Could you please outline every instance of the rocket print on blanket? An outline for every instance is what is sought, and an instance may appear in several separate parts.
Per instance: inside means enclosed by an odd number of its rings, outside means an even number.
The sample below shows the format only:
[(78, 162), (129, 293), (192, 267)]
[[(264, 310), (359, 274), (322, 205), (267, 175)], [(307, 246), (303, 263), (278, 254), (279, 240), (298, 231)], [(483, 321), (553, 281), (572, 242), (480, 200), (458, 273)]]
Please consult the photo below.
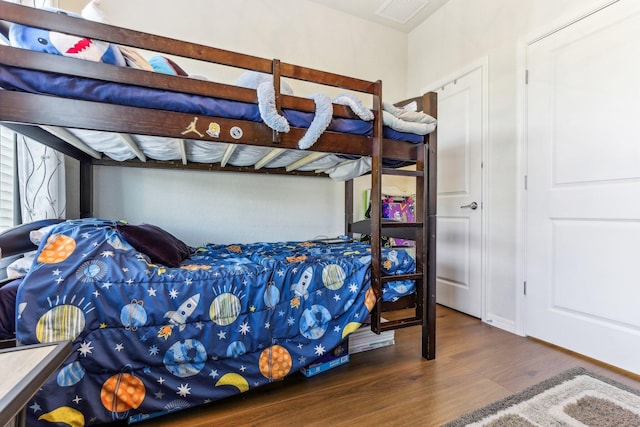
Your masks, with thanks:
[(305, 300), (308, 299), (309, 295), (308, 289), (311, 284), (311, 281), (313, 277), (313, 267), (309, 267), (304, 270), (300, 279), (297, 283), (291, 285), (291, 289), (294, 293), (296, 295), (304, 298)]
[(183, 303), (179, 306), (178, 310), (173, 311), (169, 311), (165, 313), (164, 317), (169, 319), (169, 323), (174, 326), (179, 324), (179, 330), (182, 331), (185, 329), (187, 320), (194, 312), (200, 300), (200, 294), (197, 294), (190, 297)]

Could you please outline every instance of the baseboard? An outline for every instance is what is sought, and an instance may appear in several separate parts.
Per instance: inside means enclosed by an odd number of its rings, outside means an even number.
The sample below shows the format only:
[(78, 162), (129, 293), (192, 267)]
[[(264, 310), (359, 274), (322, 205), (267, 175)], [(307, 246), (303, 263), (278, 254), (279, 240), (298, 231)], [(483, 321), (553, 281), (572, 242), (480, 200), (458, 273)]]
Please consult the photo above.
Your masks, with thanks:
[(518, 335), (516, 327), (515, 321), (491, 314), (487, 314), (484, 320), (484, 322), (490, 325)]

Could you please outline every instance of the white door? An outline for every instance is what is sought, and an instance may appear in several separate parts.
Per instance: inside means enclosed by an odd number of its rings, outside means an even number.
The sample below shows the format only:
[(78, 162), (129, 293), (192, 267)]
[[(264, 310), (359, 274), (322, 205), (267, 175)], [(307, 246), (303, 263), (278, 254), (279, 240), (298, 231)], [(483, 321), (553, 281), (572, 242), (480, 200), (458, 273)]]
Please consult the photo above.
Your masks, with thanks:
[(526, 240), (526, 334), (640, 374), (640, 125), (640, 0), (621, 0), (527, 46), (527, 125), (528, 175)]
[(482, 104), (482, 78), (483, 68), (479, 67), (438, 89), (438, 152), (437, 185), (438, 189), (437, 210), (437, 302), (441, 304), (476, 317), (482, 317), (481, 243), (482, 215)]

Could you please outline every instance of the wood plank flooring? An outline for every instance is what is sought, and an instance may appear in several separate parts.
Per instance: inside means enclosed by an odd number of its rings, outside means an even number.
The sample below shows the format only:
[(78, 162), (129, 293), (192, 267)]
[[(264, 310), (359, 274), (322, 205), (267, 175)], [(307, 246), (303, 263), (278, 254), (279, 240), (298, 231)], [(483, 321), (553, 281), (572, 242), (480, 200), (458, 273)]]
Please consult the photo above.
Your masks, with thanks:
[(463, 414), (525, 388), (572, 367), (582, 366), (634, 387), (640, 390), (640, 376), (631, 374), (532, 339), (518, 336), (490, 326), (477, 319), (438, 305), (437, 314), (437, 351), (435, 361), (421, 359), (419, 326), (396, 330), (396, 345), (353, 355), (349, 363), (311, 378), (296, 373), (284, 381), (225, 400), (139, 423), (139, 427), (245, 426), (358, 426), (362, 425), (389, 426), (438, 426)]

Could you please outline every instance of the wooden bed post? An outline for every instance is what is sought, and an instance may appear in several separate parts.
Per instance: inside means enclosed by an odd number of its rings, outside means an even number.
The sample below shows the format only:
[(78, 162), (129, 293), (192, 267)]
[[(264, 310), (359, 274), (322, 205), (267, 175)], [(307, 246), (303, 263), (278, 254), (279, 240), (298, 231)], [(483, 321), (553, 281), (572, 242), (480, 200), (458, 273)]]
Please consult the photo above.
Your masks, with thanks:
[(80, 218), (86, 218), (93, 217), (93, 166), (90, 160), (80, 160), (79, 181), (79, 190)]
[(374, 332), (381, 333), (382, 295), (382, 270), (381, 266), (382, 260), (382, 243), (381, 239), (382, 231), (381, 221), (382, 211), (382, 139), (383, 130), (382, 109), (382, 83), (379, 79), (375, 84), (373, 96), (374, 123), (373, 130), (371, 164), (371, 191), (370, 195), (371, 203), (371, 250), (372, 264), (371, 285), (377, 298), (375, 307), (376, 315), (371, 316), (371, 325)]
[(350, 229), (351, 224), (353, 223), (354, 217), (354, 203), (353, 199), (354, 195), (354, 186), (353, 179), (345, 181), (345, 195), (344, 193), (345, 201), (345, 234), (353, 238), (353, 233)]
[[(278, 114), (282, 115), (282, 111), (281, 106), (282, 102), (281, 97), (281, 62), (277, 59), (272, 59), (272, 69), (273, 81), (275, 96), (275, 107)], [(273, 143), (277, 144), (281, 143), (282, 139), (280, 133), (274, 129), (272, 130), (273, 138)]]
[[(424, 201), (426, 205), (423, 210), (426, 214), (424, 235), (427, 254), (427, 277), (426, 284), (423, 284), (425, 291), (423, 314), (422, 353), (424, 358), (429, 359), (435, 358), (436, 346), (436, 316), (435, 312), (436, 304), (436, 228), (437, 206), (437, 129), (430, 133), (425, 147), (427, 151), (425, 161), (425, 176), (428, 177)], [(438, 114), (437, 103), (437, 94), (433, 92), (425, 94), (426, 99), (423, 108), (423, 112), (437, 118)]]
[(422, 357), (428, 359), (434, 359), (435, 340), (432, 334), (435, 332), (434, 324), (430, 318), (430, 314), (434, 311), (429, 299), (428, 278), (431, 270), (428, 262), (430, 250), (429, 245), (428, 202), (430, 187), (428, 180), (428, 144), (426, 138), (424, 144), (419, 145), (416, 155), (416, 171), (422, 173), (416, 177), (415, 219), (421, 226), (416, 231), (415, 253), (416, 267), (416, 273), (420, 275), (420, 279), (415, 281), (416, 285), (416, 307), (415, 311), (416, 317), (420, 319), (420, 323), (422, 330)]

